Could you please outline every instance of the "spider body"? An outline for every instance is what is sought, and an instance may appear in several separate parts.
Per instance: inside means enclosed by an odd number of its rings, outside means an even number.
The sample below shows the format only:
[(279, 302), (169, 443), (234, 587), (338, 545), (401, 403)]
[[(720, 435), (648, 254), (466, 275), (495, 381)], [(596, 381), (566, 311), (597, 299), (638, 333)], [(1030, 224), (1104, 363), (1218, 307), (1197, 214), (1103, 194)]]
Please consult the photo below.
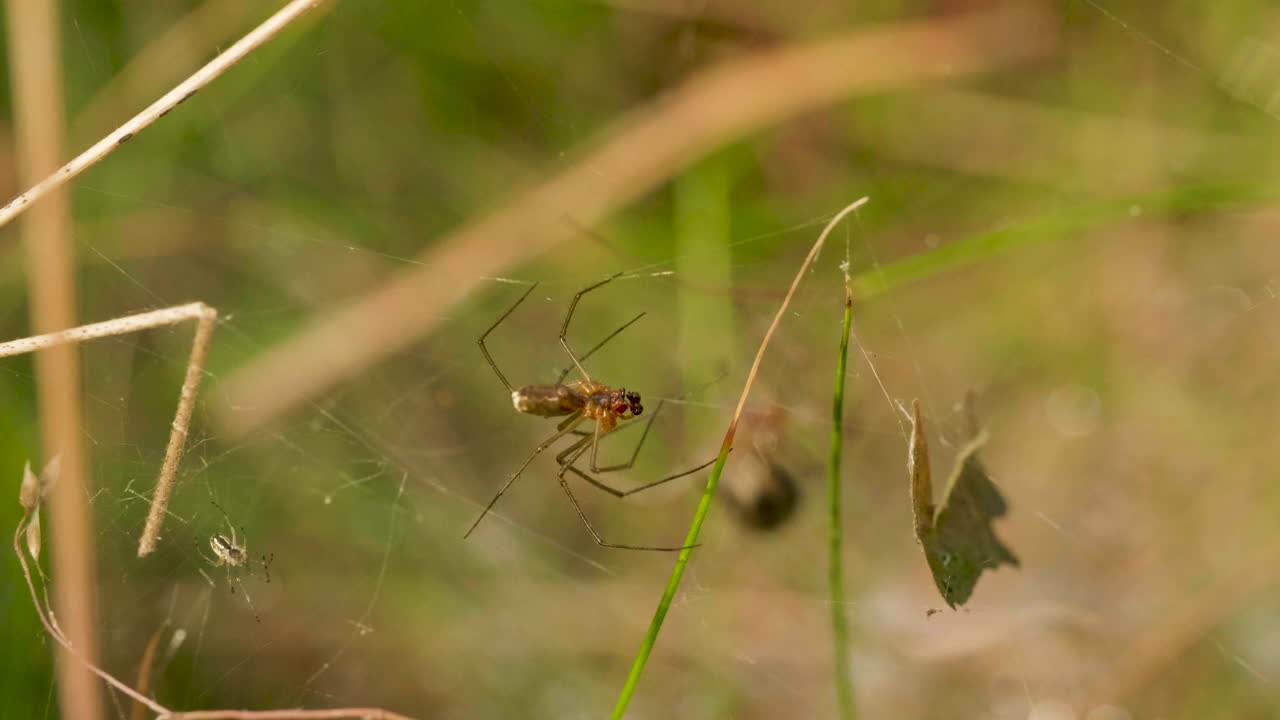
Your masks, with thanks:
[[(233, 577), (232, 568), (242, 568), (251, 575), (255, 561), (249, 554), (246, 540), (242, 541), (238, 538), (235, 527), (231, 522), (230, 518), (218, 503), (211, 501), (223, 515), (226, 520), (230, 535), (214, 532), (209, 539), (209, 547), (213, 554), (212, 559), (201, 553), (198, 542), (195, 549), (202, 559), (214, 567), (226, 567), (227, 583), (231, 593), (235, 595), (235, 585), (240, 583), (245, 599), (257, 621), (261, 621), (241, 580), (237, 577)], [(270, 565), (274, 558), (274, 554), (261, 556), (261, 568), (265, 582), (270, 582)], [(200, 572), (210, 584), (214, 585), (213, 580), (201, 569)]]
[(614, 388), (589, 379), (568, 384), (528, 385), (512, 390), (512, 403), (516, 411), (542, 417), (556, 417), (580, 413), (583, 418), (596, 421), (601, 427), (602, 434), (615, 428), (618, 421), (641, 415), (643, 411), (640, 394), (623, 388)]
[(216, 559), (213, 564), (215, 567), (225, 565), (233, 567), (238, 567), (244, 565), (248, 559), (247, 548), (238, 544), (235, 539), (233, 529), (232, 538), (216, 533), (211, 536), (209, 541), (210, 547)]
[[(633, 466), (651, 427), (662, 406), (661, 401), (650, 417), (630, 458), (627, 462), (601, 466), (596, 456), (601, 439), (615, 429), (620, 421), (641, 415), (644, 411), (640, 394), (621, 387), (616, 388), (592, 379), (581, 362), (630, 325), (640, 319), (642, 313), (620, 327), (580, 358), (570, 348), (566, 336), (575, 309), (582, 296), (616, 279), (616, 275), (579, 291), (571, 301), (559, 334), (559, 343), (574, 364), (562, 370), (556, 383), (513, 386), (499, 368), (486, 347), (485, 340), (527, 297), (537, 285), (532, 286), (478, 338), (479, 348), (496, 376), (509, 392), (514, 409), (522, 413), (540, 417), (563, 417), (554, 433), (540, 444), (505, 482), (481, 512), (463, 537), (468, 536), (514, 482), (537, 456), (565, 437), (575, 438), (571, 444), (556, 455), (557, 479), (582, 523), (597, 544), (606, 547), (637, 550), (680, 551), (694, 546), (657, 547), (611, 543), (602, 539), (588, 520), (564, 478), (570, 473), (599, 489), (619, 498), (689, 475), (711, 465), (710, 461), (690, 470), (665, 477), (642, 486), (625, 491), (614, 488), (597, 478), (599, 474), (628, 470)], [(583, 379), (568, 383), (563, 382), (574, 368)], [(589, 472), (574, 465), (581, 459), (589, 461)], [(585, 423), (592, 423), (594, 430), (578, 429)]]

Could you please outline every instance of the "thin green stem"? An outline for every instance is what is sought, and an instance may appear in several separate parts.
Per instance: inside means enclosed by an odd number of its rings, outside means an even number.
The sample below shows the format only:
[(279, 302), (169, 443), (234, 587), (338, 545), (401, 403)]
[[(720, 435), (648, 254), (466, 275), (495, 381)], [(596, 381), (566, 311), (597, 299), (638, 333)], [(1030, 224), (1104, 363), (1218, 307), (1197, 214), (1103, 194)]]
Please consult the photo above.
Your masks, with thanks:
[(680, 551), (678, 558), (648, 629), (621, 691), (611, 717), (615, 720), (622, 718), (637, 687), (660, 630), (676, 593), (693, 550), (692, 545), (696, 544), (700, 531), (708, 512), (731, 448), (727, 441), (717, 457), (684, 543), (686, 548)]
[(852, 720), (856, 715), (852, 683), (852, 672), (849, 660), (849, 631), (845, 608), (842, 559), (841, 482), (841, 465), (844, 395), (848, 347), (852, 321), (853, 296), (847, 287), (842, 332), (837, 365), (833, 404), (833, 421), (828, 483), (829, 499), (829, 563), (828, 574), (834, 645), (835, 680), (841, 719)]
[(868, 198), (864, 197), (848, 205), (833, 217), (813, 245), (798, 271), (759, 347), (722, 445), (685, 539), (686, 548), (680, 552), (676, 563), (611, 715), (612, 720), (621, 720), (634, 694), (692, 553), (692, 548), (697, 542), (730, 451), (745, 404), (769, 343), (806, 272), (817, 256), (831, 230), (846, 216), (867, 202)]

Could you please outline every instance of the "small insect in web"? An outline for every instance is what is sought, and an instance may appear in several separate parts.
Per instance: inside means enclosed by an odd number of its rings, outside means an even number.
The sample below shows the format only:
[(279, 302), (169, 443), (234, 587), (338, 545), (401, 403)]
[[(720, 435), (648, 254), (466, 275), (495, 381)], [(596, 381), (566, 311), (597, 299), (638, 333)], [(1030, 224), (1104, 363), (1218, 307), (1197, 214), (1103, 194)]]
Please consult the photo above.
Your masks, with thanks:
[[(501, 487), (464, 535), (468, 537), (513, 483), (538, 456), (564, 437), (572, 435), (578, 438), (554, 457), (558, 466), (557, 479), (583, 525), (598, 545), (611, 548), (653, 551), (679, 551), (696, 546), (657, 547), (621, 544), (605, 541), (590, 523), (564, 477), (570, 472), (595, 487), (617, 498), (622, 498), (698, 472), (714, 463), (714, 459), (691, 469), (624, 491), (605, 484), (596, 475), (628, 470), (633, 467), (663, 404), (659, 403), (645, 425), (631, 456), (626, 462), (602, 466), (598, 462), (598, 451), (601, 440), (617, 427), (619, 421), (639, 416), (644, 411), (640, 394), (621, 387), (615, 388), (593, 379), (581, 363), (643, 316), (643, 312), (616, 329), (580, 358), (570, 348), (566, 336), (577, 305), (583, 296), (619, 277), (621, 272), (578, 291), (570, 303), (559, 334), (559, 343), (573, 363), (559, 374), (555, 383), (527, 385), (518, 388), (511, 385), (488, 351), (484, 341), (528, 296), (537, 287), (536, 282), (479, 337), (478, 345), (493, 371), (510, 393), (513, 406), (518, 412), (543, 417), (564, 417), (552, 435), (538, 445)], [(590, 449), (590, 473), (574, 464)], [(565, 384), (565, 378), (576, 368), (583, 379)], [(578, 429), (586, 421), (594, 421), (594, 431)]]
[[(227, 575), (227, 583), (230, 591), (234, 596), (238, 584), (256, 621), (261, 621), (241, 578), (233, 574), (233, 570), (242, 569), (252, 576), (255, 562), (261, 568), (265, 582), (271, 583), (269, 569), (275, 554), (262, 555), (260, 561), (255, 561), (249, 553), (246, 533), (242, 527), (240, 533), (246, 536), (244, 542), (239, 539), (235, 528), (225, 510), (215, 502), (211, 501), (223, 515), (229, 530), (229, 536), (216, 532), (209, 537), (209, 547), (213, 554), (211, 559), (200, 550), (197, 542), (197, 552), (203, 560), (215, 567), (224, 567)], [(211, 586), (217, 586), (212, 578), (201, 568), (199, 572)]]

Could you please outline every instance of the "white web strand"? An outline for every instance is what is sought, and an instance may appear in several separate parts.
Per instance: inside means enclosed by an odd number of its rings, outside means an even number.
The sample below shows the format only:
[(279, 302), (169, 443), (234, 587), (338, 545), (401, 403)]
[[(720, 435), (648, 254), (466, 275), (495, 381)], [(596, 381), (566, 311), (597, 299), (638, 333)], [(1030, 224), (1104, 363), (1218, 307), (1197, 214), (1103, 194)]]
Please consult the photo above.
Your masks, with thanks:
[(306, 680), (301, 691), (302, 696), (308, 693), (312, 684), (326, 672), (350, 649), (357, 639), (373, 632), (368, 623), (380, 596), (389, 562), (390, 554), (394, 539), (399, 513), (399, 504), (403, 496), (409, 473), (404, 472), (391, 505), (386, 542), (384, 546), (380, 566), (370, 598), (363, 613), (358, 620), (354, 622), (355, 628), (348, 637), (347, 641), (327, 660), (322, 663)]
[(1243, 96), (1234, 79), (1227, 74), (1217, 78), (1205, 68), (1197, 64), (1147, 33), (1141, 31), (1096, 0), (1079, 0), (1119, 27), (1125, 32), (1157, 50), (1179, 64), (1207, 80), (1241, 102), (1256, 108), (1274, 119), (1280, 119), (1280, 114), (1274, 106), (1275, 98), (1264, 104)]

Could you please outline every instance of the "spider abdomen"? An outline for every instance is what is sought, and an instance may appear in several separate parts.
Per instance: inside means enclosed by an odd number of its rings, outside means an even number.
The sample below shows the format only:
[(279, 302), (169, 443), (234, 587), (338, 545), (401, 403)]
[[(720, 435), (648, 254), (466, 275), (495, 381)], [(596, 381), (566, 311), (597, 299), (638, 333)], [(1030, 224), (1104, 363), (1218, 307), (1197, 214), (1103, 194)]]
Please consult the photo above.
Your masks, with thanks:
[(544, 417), (565, 416), (583, 409), (587, 402), (587, 397), (567, 385), (527, 385), (512, 391), (511, 395), (513, 407), (519, 412)]
[(220, 534), (215, 534), (210, 537), (209, 545), (218, 560), (218, 564), (226, 564), (232, 566), (239, 566), (245, 563), (246, 557), (244, 548)]

